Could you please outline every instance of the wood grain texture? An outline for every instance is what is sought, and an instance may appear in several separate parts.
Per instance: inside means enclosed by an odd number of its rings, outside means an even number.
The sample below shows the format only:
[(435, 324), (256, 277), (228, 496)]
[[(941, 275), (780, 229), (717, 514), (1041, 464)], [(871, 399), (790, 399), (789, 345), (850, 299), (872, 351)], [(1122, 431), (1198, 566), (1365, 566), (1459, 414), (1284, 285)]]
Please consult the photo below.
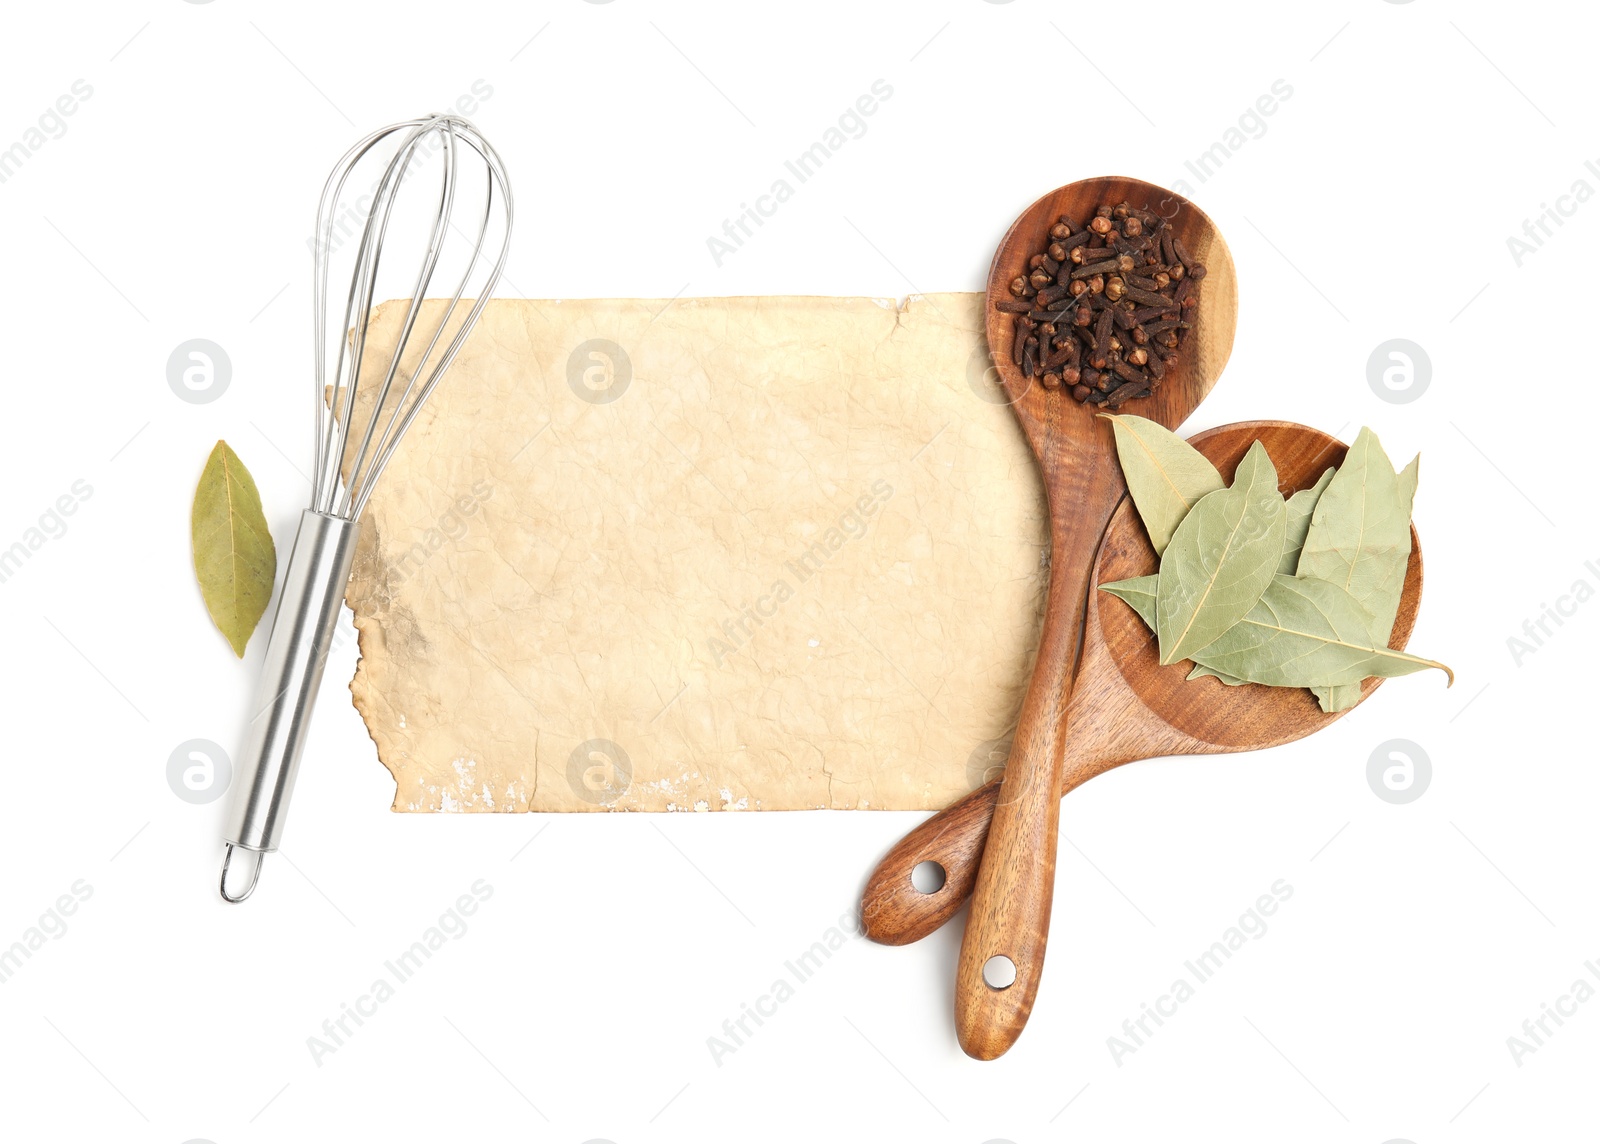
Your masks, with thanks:
[[(973, 907), (964, 937), (956, 982), (956, 1022), (959, 1041), (968, 1055), (990, 1060), (1007, 1050), (1023, 1029), (1037, 992), (1050, 917), (1069, 699), (1094, 555), (1107, 522), (1125, 487), (1116, 459), (1111, 425), (1064, 392), (1043, 390), (1012, 363), (1012, 316), (994, 311), (992, 302), (1009, 299), (1009, 282), (1025, 272), (1028, 259), (1046, 246), (1048, 230), (1063, 214), (1082, 226), (1100, 205), (1124, 202), (1168, 217), (1176, 235), (1208, 271), (1199, 293), (1193, 333), (1160, 387), (1149, 397), (1126, 403), (1121, 409), (1176, 429), (1209, 392), (1230, 353), (1236, 321), (1236, 281), (1231, 255), (1216, 228), (1197, 208), (1171, 192), (1136, 179), (1109, 177), (1071, 183), (1041, 198), (1018, 218), (999, 246), (989, 275), (987, 329), (991, 357), (1041, 471), (1049, 502), (1052, 570), (1043, 634), (973, 889)], [(983, 979), (983, 964), (999, 954), (1016, 965), (1016, 980), (1006, 989), (991, 989)]]
[[(1260, 749), (1300, 739), (1341, 718), (1347, 712), (1323, 713), (1309, 691), (1248, 685), (1231, 688), (1210, 677), (1188, 681), (1189, 662), (1160, 666), (1153, 636), (1129, 606), (1098, 591), (1089, 600), (1082, 660), (1071, 702), (1061, 794), (1122, 763), (1164, 755), (1206, 755)], [(916, 941), (943, 925), (971, 894), (1001, 782), (986, 784), (918, 827), (890, 851), (869, 878), (861, 904), (865, 933), (876, 942), (898, 945)], [(1190, 440), (1228, 479), (1253, 440), (1261, 439), (1276, 465), (1284, 494), (1312, 485), (1326, 467), (1342, 463), (1346, 447), (1320, 431), (1283, 422), (1247, 422), (1205, 431)], [(1094, 584), (1155, 572), (1159, 562), (1130, 501), (1124, 498), (1108, 526), (1091, 578)], [(1388, 646), (1403, 651), (1415, 625), (1424, 581), (1421, 551), (1415, 529), (1402, 597)], [(910, 870), (927, 859), (945, 868), (946, 884), (934, 893), (922, 894), (911, 884)], [(1384, 681), (1373, 677), (1362, 684), (1363, 700)]]

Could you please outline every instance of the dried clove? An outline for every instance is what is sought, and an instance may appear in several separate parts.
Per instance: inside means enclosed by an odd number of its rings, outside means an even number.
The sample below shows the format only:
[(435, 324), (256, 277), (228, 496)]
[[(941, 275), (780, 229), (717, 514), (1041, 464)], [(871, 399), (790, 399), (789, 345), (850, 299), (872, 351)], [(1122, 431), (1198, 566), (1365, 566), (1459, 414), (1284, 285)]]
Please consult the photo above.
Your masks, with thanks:
[(1038, 380), (1044, 389), (1068, 391), (1075, 400), (1117, 409), (1124, 402), (1148, 396), (1162, 384), (1192, 328), (1206, 266), (1192, 258), (1166, 217), (1123, 203), (1100, 205), (1085, 226), (1063, 215), (1054, 222), (1024, 271), (1009, 283), (1013, 299), (996, 301), (996, 310), (1015, 316), (1012, 357), (1027, 378)]

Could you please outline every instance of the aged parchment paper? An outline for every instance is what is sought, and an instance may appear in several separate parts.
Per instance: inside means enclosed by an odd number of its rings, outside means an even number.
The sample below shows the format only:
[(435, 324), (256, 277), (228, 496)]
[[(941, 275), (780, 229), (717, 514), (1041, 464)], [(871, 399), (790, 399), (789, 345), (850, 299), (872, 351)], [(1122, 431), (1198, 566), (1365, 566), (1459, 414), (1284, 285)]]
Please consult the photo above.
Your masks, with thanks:
[[(1002, 759), (1031, 666), (1047, 574), (1043, 491), (1032, 459), (986, 368), (979, 294), (941, 294), (896, 303), (854, 298), (495, 301), (396, 455), (371, 502), (349, 595), (363, 653), (351, 692), (397, 788), (396, 810), (512, 811), (940, 808), (970, 790)], [(390, 302), (372, 323), (374, 348), (392, 347), (404, 310)]]

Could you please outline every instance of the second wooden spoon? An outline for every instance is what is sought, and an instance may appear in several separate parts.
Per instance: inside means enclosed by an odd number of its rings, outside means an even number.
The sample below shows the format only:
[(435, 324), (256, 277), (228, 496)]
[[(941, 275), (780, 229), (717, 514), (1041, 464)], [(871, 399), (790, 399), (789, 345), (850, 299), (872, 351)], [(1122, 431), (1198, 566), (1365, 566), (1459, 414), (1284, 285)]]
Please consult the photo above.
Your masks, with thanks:
[[(1345, 713), (1323, 713), (1307, 690), (1253, 686), (1229, 687), (1212, 678), (1188, 680), (1189, 663), (1160, 666), (1151, 635), (1129, 607), (1101, 593), (1091, 598), (1078, 684), (1074, 689), (1062, 794), (1121, 764), (1161, 755), (1215, 754), (1262, 749), (1295, 740), (1324, 727)], [(886, 855), (869, 879), (862, 902), (863, 930), (875, 942), (898, 945), (919, 940), (949, 920), (972, 891), (1000, 784), (992, 781), (955, 803), (911, 832)], [(1284, 422), (1247, 422), (1204, 431), (1190, 440), (1228, 478), (1252, 442), (1260, 439), (1275, 463), (1284, 493), (1310, 486), (1327, 466), (1341, 464), (1346, 447), (1320, 431)], [(1152, 572), (1158, 562), (1130, 501), (1124, 501), (1108, 526), (1093, 576), (1097, 584)], [(1389, 646), (1403, 650), (1416, 620), (1422, 585), (1421, 550), (1413, 529), (1411, 558)], [(942, 885), (928, 893), (916, 889), (911, 872), (922, 862), (936, 862), (946, 875)], [(1362, 685), (1363, 700), (1383, 681), (1373, 677)]]

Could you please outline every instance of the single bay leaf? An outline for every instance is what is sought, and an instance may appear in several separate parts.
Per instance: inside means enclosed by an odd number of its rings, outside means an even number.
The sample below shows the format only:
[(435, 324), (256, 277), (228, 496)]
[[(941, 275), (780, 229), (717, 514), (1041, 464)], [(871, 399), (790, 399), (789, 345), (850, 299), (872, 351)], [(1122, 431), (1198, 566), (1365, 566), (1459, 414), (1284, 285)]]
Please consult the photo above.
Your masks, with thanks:
[(1411, 520), (1418, 480), (1420, 455), (1397, 475), (1396, 486), (1397, 499), (1392, 516), (1401, 522), (1397, 530), (1400, 538), (1395, 551), (1383, 554), (1391, 566), (1390, 572), (1381, 577), (1380, 583), (1367, 595), (1357, 597), (1374, 616), (1373, 635), (1387, 642), (1392, 631), (1404, 588), (1405, 576), (1411, 551)]
[[(1411, 545), (1410, 520), (1420, 460), (1416, 459), (1398, 476), (1376, 436), (1364, 426), (1347, 453), (1346, 459), (1317, 503), (1296, 574), (1328, 580), (1346, 589), (1371, 614), (1370, 636), (1378, 646), (1387, 645), (1402, 594)], [(1340, 689), (1314, 688), (1325, 711), (1344, 710), (1359, 700), (1359, 681)]]
[(1118, 457), (1129, 491), (1157, 555), (1163, 554), (1176, 528), (1202, 497), (1225, 486), (1214, 465), (1189, 443), (1157, 423), (1137, 416), (1100, 414), (1113, 422)]
[(1430, 668), (1444, 670), (1453, 684), (1453, 672), (1446, 665), (1390, 649), (1370, 636), (1371, 616), (1352, 595), (1336, 584), (1312, 578), (1277, 575), (1248, 615), (1194, 655), (1194, 660), (1222, 674), (1250, 682), (1290, 687), (1356, 684), (1369, 676), (1392, 677)]
[(1232, 487), (1206, 494), (1179, 524), (1161, 559), (1156, 614), (1161, 663), (1173, 664), (1210, 644), (1252, 610), (1273, 580), (1283, 548), (1286, 520), (1286, 504), (1278, 491), (1276, 471), (1262, 444), (1256, 441), (1239, 464)]
[(1157, 575), (1146, 575), (1100, 585), (1100, 589), (1123, 600), (1131, 606), (1150, 629), (1155, 630), (1155, 611), (1158, 579)]
[[(1326, 580), (1346, 590), (1371, 613), (1386, 642), (1397, 610), (1410, 551), (1411, 501), (1374, 433), (1363, 427), (1322, 496), (1318, 499), (1302, 550), (1296, 574)], [(1414, 473), (1407, 483), (1414, 489)]]
[(1286, 525), (1284, 548), (1277, 571), (1281, 574), (1296, 575), (1301, 550), (1310, 525), (1315, 505), (1335, 474), (1335, 469), (1331, 467), (1324, 472), (1315, 485), (1292, 494), (1287, 500)]
[(204, 468), (194, 496), (192, 511), (192, 550), (197, 580), (211, 618), (240, 658), (244, 650), (271, 597), (276, 569), (275, 549), (254, 480), (235, 452), (223, 441), (218, 441)]

